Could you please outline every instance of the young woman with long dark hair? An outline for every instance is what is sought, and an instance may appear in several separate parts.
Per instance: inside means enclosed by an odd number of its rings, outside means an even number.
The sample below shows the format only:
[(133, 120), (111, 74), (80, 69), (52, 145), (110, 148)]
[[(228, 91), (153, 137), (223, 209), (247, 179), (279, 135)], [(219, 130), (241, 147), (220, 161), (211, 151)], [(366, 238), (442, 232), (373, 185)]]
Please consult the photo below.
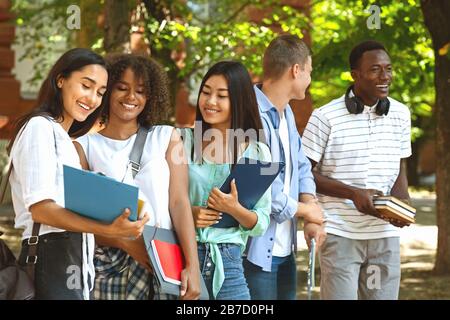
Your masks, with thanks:
[[(240, 62), (225, 61), (214, 64), (208, 71), (201, 82), (198, 98), (196, 122), (194, 130), (188, 129), (180, 130), (183, 134), (185, 147), (189, 160), (189, 191), (192, 210), (197, 229), (197, 236), (200, 265), (211, 298), (220, 300), (239, 299), (251, 299), (244, 275), (241, 257), (249, 236), (257, 236), (264, 233), (269, 223), (271, 197), (270, 187), (253, 208), (244, 208), (238, 201), (238, 192), (235, 182), (231, 182), (231, 194), (225, 194), (218, 189), (229, 175), (232, 168), (242, 157), (265, 161), (271, 161), (270, 152), (264, 142), (264, 135), (252, 82), (247, 70)], [(239, 222), (239, 227), (223, 228), (211, 227), (221, 219), (220, 211), (228, 213)]]
[(35, 299), (89, 299), (89, 291), (93, 288), (94, 273), (93, 262), (94, 240), (93, 233), (111, 237), (135, 237), (141, 235), (147, 216), (141, 221), (131, 222), (127, 219), (130, 213), (128, 209), (112, 223), (108, 225), (83, 217), (64, 208), (63, 164), (81, 169), (80, 160), (71, 138), (89, 132), (101, 111), (99, 107), (106, 89), (108, 75), (103, 58), (90, 50), (77, 48), (68, 51), (59, 58), (42, 84), (37, 101), (37, 107), (30, 113), (19, 119), (9, 149), (13, 167), (10, 180), (15, 216), (15, 227), (24, 229), (22, 247), (19, 263), (27, 267), (34, 266)]

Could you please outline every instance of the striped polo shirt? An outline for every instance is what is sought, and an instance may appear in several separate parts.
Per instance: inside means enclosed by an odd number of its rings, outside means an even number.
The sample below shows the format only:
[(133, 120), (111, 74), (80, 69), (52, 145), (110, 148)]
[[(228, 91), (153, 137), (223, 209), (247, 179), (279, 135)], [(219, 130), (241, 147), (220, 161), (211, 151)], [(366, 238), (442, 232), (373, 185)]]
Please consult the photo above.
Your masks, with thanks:
[[(385, 194), (389, 194), (398, 176), (401, 158), (408, 158), (411, 154), (411, 144), (410, 140), (411, 124), (409, 107), (389, 97), (390, 107), (388, 114), (380, 116), (376, 114), (375, 106), (365, 106), (363, 112), (359, 114), (350, 114), (346, 108), (343, 96), (313, 111), (305, 130), (302, 139), (305, 155), (317, 163), (314, 170), (327, 177), (338, 180), (347, 185), (365, 189), (376, 189), (381, 191)], [(362, 213), (358, 211), (351, 200), (327, 196), (318, 194), (318, 198), (323, 207), (326, 219), (326, 229), (328, 233), (352, 239), (374, 239), (399, 236), (399, 229), (385, 221)]]

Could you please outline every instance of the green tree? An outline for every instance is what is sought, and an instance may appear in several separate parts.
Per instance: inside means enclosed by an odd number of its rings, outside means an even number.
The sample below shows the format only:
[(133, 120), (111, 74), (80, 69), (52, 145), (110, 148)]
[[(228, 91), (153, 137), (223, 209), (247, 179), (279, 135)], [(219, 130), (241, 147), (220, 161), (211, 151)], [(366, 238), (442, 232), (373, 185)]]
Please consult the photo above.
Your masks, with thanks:
[[(391, 57), (394, 70), (394, 78), (390, 92), (391, 96), (409, 106), (412, 114), (412, 132), (413, 154), (408, 160), (408, 178), (411, 185), (419, 184), (417, 175), (419, 150), (421, 144), (434, 135), (434, 120), (431, 116), (434, 103), (434, 91), (433, 78), (434, 58), (431, 40), (424, 24), (419, 2), (414, 0), (402, 1), (385, 1), (336, 0), (334, 1), (316, 1), (312, 3), (311, 12), (312, 25), (311, 32), (313, 42), (314, 60), (313, 58), (314, 70), (311, 92), (315, 106), (321, 106), (333, 98), (340, 96), (351, 82), (348, 58), (351, 49), (356, 43), (368, 39), (378, 40), (385, 45)], [(369, 29), (366, 22), (372, 14), (368, 10), (373, 3), (377, 5), (380, 10), (380, 29)]]
[[(15, 0), (14, 8), (18, 15), (17, 22), (24, 30), (18, 41), (26, 49), (26, 53), (22, 58), (37, 58), (40, 63), (36, 67), (36, 72), (32, 80), (36, 83), (42, 80), (52, 62), (60, 52), (54, 50), (54, 38), (69, 47), (77, 45), (88, 46), (101, 53), (126, 50), (125, 39), (131, 28), (130, 17), (140, 3), (144, 4), (146, 10), (141, 21), (133, 22), (135, 27), (139, 24), (143, 25), (152, 56), (158, 60), (165, 66), (171, 80), (173, 97), (181, 83), (191, 85), (191, 79), (199, 78), (205, 70), (206, 66), (221, 59), (236, 59), (242, 61), (256, 76), (261, 74), (261, 53), (275, 34), (269, 27), (276, 26), (285, 31), (302, 35), (301, 28), (306, 26), (306, 16), (288, 6), (279, 6), (277, 0), (254, 0), (243, 2), (239, 0), (217, 0), (213, 1), (197, 0), (192, 1), (178, 0), (152, 0), (134, 1), (108, 0), (98, 1), (95, 6), (91, 0), (63, 1), (46, 0), (33, 5), (24, 0)], [(81, 32), (73, 32), (64, 28), (67, 8), (71, 4), (78, 4), (82, 9), (81, 15), (82, 19)], [(274, 7), (269, 16), (261, 22), (246, 21), (249, 7), (264, 9)], [(95, 13), (104, 17), (103, 31), (96, 24)], [(83, 17), (90, 17), (89, 21)]]
[[(180, 84), (184, 83), (192, 90), (196, 90), (195, 83), (206, 71), (206, 67), (219, 60), (228, 59), (240, 60), (256, 77), (262, 73), (262, 52), (276, 34), (269, 28), (280, 21), (292, 24), (283, 24), (283, 30), (298, 34), (302, 37), (301, 27), (305, 27), (305, 15), (286, 6), (274, 6), (279, 2), (271, 0), (267, 1), (258, 0), (248, 1), (224, 0), (206, 1), (202, 0), (194, 1), (157, 1), (143, 0), (148, 14), (145, 22), (146, 34), (152, 55), (162, 62), (167, 69), (173, 85), (173, 94), (177, 90)], [(247, 14), (249, 9), (264, 9), (274, 7), (270, 14), (270, 19), (265, 19), (261, 22), (248, 21)]]
[[(421, 143), (434, 134), (432, 112), (434, 101), (433, 73), (434, 57), (431, 40), (425, 27), (418, 0), (398, 1), (381, 0), (376, 2), (381, 10), (380, 17), (381, 29), (369, 30), (366, 22), (370, 15), (367, 11), (375, 1), (344, 0), (300, 2), (310, 5), (302, 12), (288, 5), (281, 5), (279, 0), (157, 0), (127, 1), (115, 0), (41, 1), (39, 5), (30, 5), (28, 1), (15, 0), (15, 7), (18, 14), (18, 25), (29, 26), (19, 39), (27, 49), (26, 56), (39, 57), (34, 80), (40, 80), (55, 57), (54, 44), (56, 40), (67, 43), (68, 47), (76, 45), (89, 46), (102, 53), (124, 49), (130, 29), (140, 25), (145, 29), (145, 35), (152, 55), (164, 65), (170, 76), (173, 98), (182, 83), (196, 91), (196, 80), (202, 76), (207, 66), (220, 59), (237, 59), (243, 62), (256, 77), (262, 74), (262, 52), (277, 32), (289, 32), (303, 36), (303, 32), (309, 31), (312, 40), (314, 72), (311, 93), (315, 106), (319, 106), (340, 95), (351, 81), (347, 59), (352, 46), (359, 41), (370, 38), (378, 40), (386, 45), (394, 65), (395, 76), (391, 91), (393, 97), (405, 103), (411, 108), (413, 124), (413, 156), (408, 160), (409, 178), (413, 185), (417, 183), (418, 149)], [(67, 6), (74, 2), (82, 8), (82, 31), (72, 32), (63, 27)], [(265, 11), (262, 21), (249, 21), (249, 8)], [(144, 10), (139, 21), (129, 21), (138, 4)], [(103, 30), (97, 22), (96, 15), (104, 17)]]
[[(173, 97), (182, 82), (196, 89), (191, 79), (199, 79), (210, 64), (220, 59), (239, 59), (257, 76), (261, 75), (262, 53), (264, 49), (277, 32), (289, 32), (302, 36), (305, 31), (309, 32), (312, 41), (314, 72), (310, 91), (316, 108), (341, 95), (351, 80), (348, 64), (348, 55), (352, 47), (359, 41), (371, 38), (386, 44), (394, 66), (394, 81), (391, 88), (392, 96), (408, 105), (412, 111), (413, 135), (413, 154), (408, 163), (408, 177), (411, 182), (417, 183), (417, 170), (418, 150), (422, 142), (435, 135), (438, 153), (437, 185), (439, 234), (436, 267), (438, 273), (448, 273), (450, 269), (450, 219), (449, 215), (450, 183), (450, 128), (446, 122), (450, 117), (449, 63), (450, 31), (448, 15), (450, 9), (448, 0), (409, 0), (405, 1), (371, 0), (340, 0), (326, 1), (320, 0), (300, 1), (309, 5), (302, 12), (277, 0), (136, 0), (132, 1), (110, 0), (44, 0), (37, 2), (14, 0), (14, 6), (20, 31), (18, 43), (27, 50), (22, 59), (31, 58), (38, 59), (32, 81), (39, 83), (57, 56), (68, 47), (77, 46), (91, 47), (101, 53), (122, 50), (132, 28), (142, 25), (152, 55), (164, 65), (172, 81)], [(78, 4), (81, 9), (82, 31), (73, 31), (66, 29), (67, 7), (72, 4)], [(369, 29), (366, 24), (371, 14), (368, 10), (372, 4), (380, 8), (380, 29)], [(258, 9), (266, 13), (261, 21), (249, 21), (249, 8)], [(143, 10), (140, 21), (131, 21), (131, 17), (138, 7)]]
[(436, 104), (434, 110), (437, 122), (436, 133), (437, 159), (437, 181), (436, 185), (437, 197), (438, 246), (437, 251), (435, 267), (435, 272), (440, 275), (446, 274), (450, 274), (450, 169), (450, 127), (447, 120), (450, 119), (450, 54), (449, 50), (450, 44), (450, 22), (447, 15), (450, 11), (450, 2), (445, 0), (439, 0), (433, 1), (425, 0), (421, 0), (421, 5), (426, 25), (431, 35), (433, 42), (433, 47), (436, 58), (435, 69)]

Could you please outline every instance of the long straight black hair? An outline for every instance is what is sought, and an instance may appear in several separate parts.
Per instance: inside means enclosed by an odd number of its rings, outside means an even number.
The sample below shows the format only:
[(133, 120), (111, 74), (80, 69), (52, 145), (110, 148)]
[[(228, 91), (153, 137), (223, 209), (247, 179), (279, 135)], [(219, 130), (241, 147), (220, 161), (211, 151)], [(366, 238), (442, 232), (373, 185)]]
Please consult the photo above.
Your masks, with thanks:
[[(101, 65), (106, 69), (106, 64), (104, 59), (99, 55), (88, 49), (80, 48), (76, 48), (68, 51), (62, 55), (51, 69), (47, 77), (44, 81), (40, 89), (35, 107), (31, 112), (19, 118), (16, 122), (13, 137), (8, 146), (8, 154), (10, 151), (15, 139), (23, 126), (27, 124), (30, 119), (36, 116), (42, 116), (54, 119), (61, 122), (64, 120), (63, 113), (64, 107), (61, 90), (57, 85), (58, 77), (69, 78), (72, 72), (80, 70), (86, 66), (91, 65)], [(102, 103), (93, 113), (89, 115), (85, 121), (79, 122), (75, 120), (69, 130), (70, 137), (78, 137), (88, 132), (94, 125), (101, 112)]]
[[(196, 122), (199, 121), (202, 123), (202, 138), (210, 126), (204, 120), (199, 108), (199, 99), (205, 84), (210, 77), (217, 75), (221, 75), (225, 77), (228, 87), (228, 96), (230, 100), (231, 112), (231, 124), (229, 129), (236, 130), (241, 128), (244, 132), (251, 128), (256, 131), (256, 142), (260, 141), (264, 142), (264, 136), (258, 135), (263, 129), (255, 93), (253, 88), (253, 84), (250, 76), (245, 66), (241, 63), (237, 61), (222, 61), (213, 65), (207, 72), (203, 78), (199, 90), (196, 108)], [(192, 159), (200, 159), (199, 154), (202, 149), (202, 144), (196, 141), (197, 145), (192, 153)], [(231, 150), (233, 157), (233, 166), (237, 161), (237, 148), (238, 148), (236, 135), (234, 137), (233, 150)]]

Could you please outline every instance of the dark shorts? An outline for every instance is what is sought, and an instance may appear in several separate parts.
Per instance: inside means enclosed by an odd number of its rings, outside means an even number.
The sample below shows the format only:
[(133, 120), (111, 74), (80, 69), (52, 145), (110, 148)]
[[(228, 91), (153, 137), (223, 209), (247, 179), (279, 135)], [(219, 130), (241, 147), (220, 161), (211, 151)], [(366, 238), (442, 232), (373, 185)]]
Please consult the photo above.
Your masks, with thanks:
[[(57, 232), (39, 236), (37, 259), (35, 270), (35, 300), (83, 300), (82, 252), (82, 234), (71, 232)], [(19, 264), (25, 267), (25, 263), (28, 250), (27, 240), (22, 241), (22, 248), (19, 259)]]

